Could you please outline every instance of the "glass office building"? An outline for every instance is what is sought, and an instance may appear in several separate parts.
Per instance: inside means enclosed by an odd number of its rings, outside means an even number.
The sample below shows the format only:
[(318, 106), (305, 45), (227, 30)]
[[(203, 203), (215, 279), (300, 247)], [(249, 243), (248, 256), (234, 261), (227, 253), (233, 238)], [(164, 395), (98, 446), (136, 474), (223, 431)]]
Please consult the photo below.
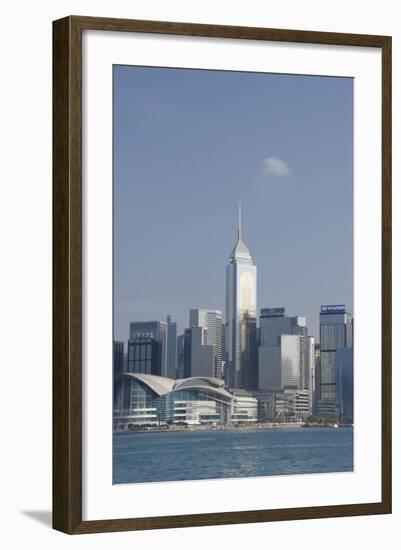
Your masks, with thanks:
[(123, 372), (124, 368), (124, 344), (123, 342), (114, 340), (113, 343), (113, 370), (114, 374), (119, 374)]
[(336, 402), (339, 419), (344, 422), (353, 423), (354, 409), (354, 388), (353, 379), (354, 375), (353, 368), (353, 348), (339, 348), (336, 352)]
[(320, 319), (320, 401), (336, 401), (336, 351), (340, 348), (351, 348), (353, 345), (353, 335), (352, 316), (346, 312), (345, 305), (321, 305)]
[(166, 376), (170, 378), (176, 378), (177, 362), (177, 323), (172, 321), (170, 314), (167, 317), (167, 357)]
[(218, 378), (222, 378), (222, 343), (222, 333), (223, 329), (222, 320), (222, 313), (220, 310), (206, 309), (191, 309), (189, 317), (189, 327), (201, 327), (207, 330), (206, 337), (206, 344), (213, 346), (213, 360), (212, 371), (209, 376)]
[(175, 378), (179, 379), (184, 378), (184, 350), (185, 336), (184, 334), (177, 336), (177, 367), (176, 374)]
[(275, 346), (279, 345), (279, 339), (282, 334), (286, 334), (307, 335), (306, 318), (299, 316), (285, 316), (285, 307), (275, 307), (273, 308), (262, 308), (260, 314), (260, 346), (263, 347)]
[(281, 388), (291, 387), (301, 390), (309, 390), (311, 387), (311, 375), (314, 364), (314, 338), (309, 336), (289, 335), (283, 335), (280, 337), (281, 359)]
[(161, 343), (160, 341), (150, 337), (142, 337), (128, 342), (127, 372), (136, 373), (151, 374), (160, 376), (162, 365), (161, 360), (162, 356), (161, 351)]
[(197, 376), (211, 377), (213, 372), (213, 346), (207, 344), (207, 329), (202, 327), (193, 326), (193, 327), (186, 329), (184, 333), (184, 377), (187, 378)]
[(166, 377), (167, 373), (167, 355), (168, 357), (167, 342), (168, 338), (167, 323), (162, 321), (139, 321), (139, 322), (130, 322), (129, 339), (131, 341), (143, 338), (151, 338), (160, 342), (161, 346), (161, 375)]
[(225, 340), (226, 352), (226, 370), (227, 384), (232, 388), (256, 389), (257, 385), (257, 330), (256, 325), (257, 297), (257, 269), (253, 258), (243, 239), (240, 219), (239, 223), (237, 241), (230, 256), (226, 271), (226, 336)]
[(291, 387), (304, 390), (308, 390), (311, 386), (310, 382), (311, 374), (314, 364), (314, 338), (307, 335), (306, 318), (298, 316), (285, 316), (285, 308), (281, 307), (274, 308), (262, 308), (260, 318), (260, 339), (258, 352), (259, 356), (258, 367), (258, 388), (277, 392), (287, 387)]

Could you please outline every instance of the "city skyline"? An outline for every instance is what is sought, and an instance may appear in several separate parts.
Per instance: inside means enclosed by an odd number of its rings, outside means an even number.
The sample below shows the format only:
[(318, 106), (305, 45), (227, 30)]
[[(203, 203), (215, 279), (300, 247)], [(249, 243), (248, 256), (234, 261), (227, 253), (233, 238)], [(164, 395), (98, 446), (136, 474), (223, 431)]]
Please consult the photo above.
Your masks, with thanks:
[[(353, 471), (353, 191), (353, 79), (182, 69), (115, 66), (113, 88), (114, 116), (113, 231), (113, 477), (114, 483), (345, 471)], [(194, 434), (207, 445), (210, 441), (214, 458), (199, 465), (191, 453), (197, 454)], [(170, 455), (171, 468), (154, 467), (154, 440)], [(236, 446), (226, 454), (224, 441)]]
[[(127, 341), (129, 322), (143, 320), (165, 320), (168, 314), (177, 322), (177, 334), (183, 334), (190, 309), (200, 308), (225, 310), (225, 267), (234, 240), (238, 202), (242, 203), (245, 235), (258, 265), (257, 319), (262, 307), (284, 306), (289, 314), (306, 316), (310, 334), (319, 342), (319, 307), (326, 303), (345, 303), (353, 313), (352, 292), (352, 83), (351, 79), (128, 67), (115, 67), (115, 141), (114, 242), (115, 256), (114, 279), (114, 335), (117, 340)], [(331, 133), (320, 139), (324, 124), (330, 125)], [(173, 120), (176, 128), (173, 135), (166, 133)], [(327, 216), (336, 221), (328, 227)]]
[[(251, 263), (255, 272), (256, 296), (254, 300), (256, 325), (259, 329), (259, 322), (262, 316), (264, 309), (268, 308), (287, 310), (287, 306), (280, 304), (264, 304), (258, 305), (257, 294), (256, 266), (254, 262), (253, 257), (245, 243), (242, 228), (242, 213), (241, 202), (238, 207), (237, 241), (229, 257), (229, 262), (226, 266), (226, 286), (230, 266), (236, 263), (235, 256), (238, 251), (238, 246), (240, 243), (240, 248), (239, 252), (241, 256), (239, 264), (245, 259), (245, 263)], [(187, 307), (185, 311), (190, 322), (183, 321), (181, 328), (176, 319), (168, 312), (165, 317), (158, 317), (146, 319), (131, 319), (128, 323), (127, 338), (122, 338), (114, 337), (115, 341), (125, 342), (130, 339), (131, 325), (143, 323), (164, 323), (169, 321), (173, 322), (176, 327), (176, 335), (183, 335), (186, 329), (192, 327), (191, 318), (191, 313), (195, 311), (218, 311), (222, 312), (222, 321), (227, 324), (227, 287), (225, 291), (226, 300), (223, 301), (224, 305), (221, 309), (209, 308), (201, 305), (196, 307)], [(292, 313), (293, 317), (303, 317), (305, 320), (305, 326), (309, 326), (307, 317), (300, 312)], [(320, 343), (320, 327), (316, 332), (309, 335), (315, 338), (316, 343)], [(321, 307), (325, 304), (320, 304), (319, 309), (316, 315), (318, 319), (321, 312)], [(353, 315), (352, 310), (346, 305), (348, 315)], [(318, 322), (318, 328), (320, 323)]]

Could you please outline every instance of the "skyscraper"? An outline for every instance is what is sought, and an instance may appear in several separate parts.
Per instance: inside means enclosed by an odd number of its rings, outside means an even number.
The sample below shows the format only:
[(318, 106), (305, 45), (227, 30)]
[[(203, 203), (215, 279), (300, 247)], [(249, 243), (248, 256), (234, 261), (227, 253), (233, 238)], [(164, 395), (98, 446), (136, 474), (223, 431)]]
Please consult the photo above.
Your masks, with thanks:
[(256, 319), (257, 297), (257, 269), (253, 258), (243, 239), (241, 224), (241, 209), (239, 209), (239, 219), (237, 241), (230, 256), (226, 271), (226, 369), (228, 386), (234, 388), (257, 389), (257, 338)]
[(309, 390), (311, 385), (311, 371), (314, 364), (314, 338), (309, 336), (291, 335), (285, 334), (280, 337), (281, 359), (281, 389), (290, 388), (305, 390)]
[(174, 379), (176, 378), (177, 360), (177, 326), (176, 322), (171, 321), (171, 317), (169, 314), (167, 317), (167, 377)]
[(336, 391), (336, 351), (341, 348), (349, 348), (353, 346), (353, 333), (352, 316), (346, 312), (345, 305), (322, 305), (320, 313), (320, 386), (318, 406), (318, 413), (325, 416), (337, 416), (336, 405), (337, 396)]
[(177, 369), (176, 378), (179, 379), (184, 378), (184, 355), (185, 335), (183, 334), (177, 337)]
[(189, 324), (190, 328), (195, 327), (201, 327), (207, 329), (207, 344), (213, 346), (213, 364), (210, 376), (218, 378), (222, 378), (222, 313), (220, 310), (204, 309), (190, 309)]
[(129, 341), (128, 344), (128, 350), (127, 373), (139, 373), (161, 376), (161, 342), (152, 337), (150, 334), (143, 333), (141, 336)]
[(311, 388), (312, 410), (312, 414), (317, 416), (317, 406), (320, 399), (320, 390), (321, 386), (320, 371), (320, 344), (315, 344), (315, 348), (314, 367), (312, 367), (311, 378)]
[(354, 391), (353, 376), (353, 348), (339, 348), (336, 352), (336, 390), (337, 412), (341, 421), (353, 423), (353, 413), (354, 403), (353, 395)]
[(207, 329), (202, 327), (192, 327), (185, 330), (184, 337), (184, 378), (200, 376), (201, 377), (208, 377), (212, 376), (213, 364), (213, 346), (207, 344)]
[(123, 373), (124, 369), (124, 343), (119, 341), (114, 340), (113, 343), (113, 370), (114, 374), (119, 374)]
[(276, 308), (262, 308), (260, 316), (260, 334), (258, 354), (258, 385), (259, 389), (279, 390), (287, 386), (295, 386), (306, 390), (305, 382), (300, 383), (301, 362), (314, 363), (308, 359), (309, 347), (305, 317), (295, 316), (290, 317), (285, 315), (285, 308), (280, 307)]
[(286, 316), (284, 307), (271, 307), (267, 308), (262, 308), (260, 314), (260, 346), (274, 346), (278, 345), (279, 337), (283, 334), (288, 334), (307, 335), (306, 318), (299, 316)]
[(167, 376), (167, 323), (162, 321), (140, 321), (138, 322), (131, 322), (129, 334), (130, 341), (140, 338), (143, 336), (160, 341), (161, 345), (161, 376)]

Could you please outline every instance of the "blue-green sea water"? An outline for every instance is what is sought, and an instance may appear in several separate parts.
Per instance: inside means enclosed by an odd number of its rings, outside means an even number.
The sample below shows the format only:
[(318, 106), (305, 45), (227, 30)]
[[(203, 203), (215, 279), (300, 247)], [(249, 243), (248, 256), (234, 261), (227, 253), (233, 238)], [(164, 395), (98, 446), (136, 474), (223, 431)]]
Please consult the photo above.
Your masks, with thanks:
[(113, 483), (129, 483), (211, 479), (338, 472), (353, 471), (353, 428), (307, 428), (287, 429), (264, 429), (189, 431), (115, 434), (113, 449)]

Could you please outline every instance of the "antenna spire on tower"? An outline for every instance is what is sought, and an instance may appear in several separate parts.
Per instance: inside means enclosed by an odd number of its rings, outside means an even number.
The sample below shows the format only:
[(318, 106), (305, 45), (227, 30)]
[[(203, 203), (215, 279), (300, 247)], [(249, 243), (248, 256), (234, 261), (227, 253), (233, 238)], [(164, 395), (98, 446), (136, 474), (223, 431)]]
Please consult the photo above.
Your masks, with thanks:
[(242, 228), (241, 211), (241, 202), (239, 202), (239, 210), (238, 215), (239, 213), (238, 226), (238, 237), (239, 239), (242, 238)]

